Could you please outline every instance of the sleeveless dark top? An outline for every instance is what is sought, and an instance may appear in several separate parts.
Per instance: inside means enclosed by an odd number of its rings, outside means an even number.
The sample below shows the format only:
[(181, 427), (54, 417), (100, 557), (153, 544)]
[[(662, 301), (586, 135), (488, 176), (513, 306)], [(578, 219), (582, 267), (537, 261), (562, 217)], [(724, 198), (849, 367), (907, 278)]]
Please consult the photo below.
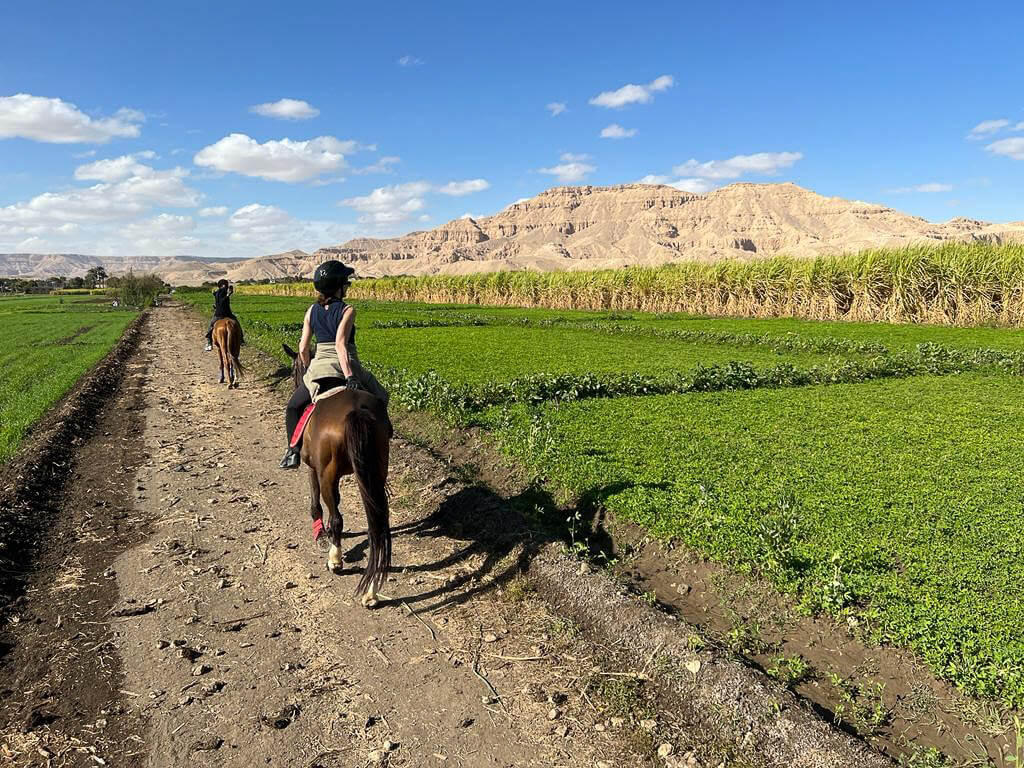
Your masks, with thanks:
[(230, 305), (230, 297), (227, 287), (218, 289), (213, 292), (214, 302), (214, 316), (219, 318), (228, 317), (233, 317)]
[[(341, 323), (343, 313), (348, 305), (343, 300), (333, 299), (325, 306), (318, 303), (312, 305), (310, 316), (310, 322), (311, 328), (318, 343), (335, 343), (338, 329)], [(355, 329), (354, 325), (351, 329), (346, 343), (355, 343)]]

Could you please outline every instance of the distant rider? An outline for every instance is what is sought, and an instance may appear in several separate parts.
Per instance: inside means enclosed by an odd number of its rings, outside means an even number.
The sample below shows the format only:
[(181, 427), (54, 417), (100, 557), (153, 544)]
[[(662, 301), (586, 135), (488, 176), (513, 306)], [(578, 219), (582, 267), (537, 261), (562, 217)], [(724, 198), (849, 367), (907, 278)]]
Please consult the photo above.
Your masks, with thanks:
[[(319, 265), (313, 275), (314, 286), (318, 294), (316, 303), (311, 305), (305, 315), (298, 353), (300, 362), (308, 368), (302, 384), (296, 389), (287, 406), (285, 422), (288, 443), (305, 409), (312, 401), (311, 388), (315, 392), (342, 385), (349, 389), (362, 389), (380, 398), (387, 407), (390, 396), (373, 375), (362, 366), (358, 358), (355, 342), (355, 308), (345, 302), (344, 298), (354, 270), (338, 261), (331, 260)], [(300, 463), (300, 444), (293, 448), (288, 446), (279, 466), (285, 469), (297, 468)], [(310, 345), (314, 335), (317, 343), (315, 355), (310, 363)]]
[(228, 280), (222, 279), (217, 282), (217, 289), (213, 291), (214, 304), (213, 313), (206, 336), (206, 344), (205, 351), (212, 351), (212, 334), (214, 325), (218, 319), (227, 318), (237, 319), (232, 312), (230, 305), (230, 297), (234, 291), (234, 286), (230, 284)]

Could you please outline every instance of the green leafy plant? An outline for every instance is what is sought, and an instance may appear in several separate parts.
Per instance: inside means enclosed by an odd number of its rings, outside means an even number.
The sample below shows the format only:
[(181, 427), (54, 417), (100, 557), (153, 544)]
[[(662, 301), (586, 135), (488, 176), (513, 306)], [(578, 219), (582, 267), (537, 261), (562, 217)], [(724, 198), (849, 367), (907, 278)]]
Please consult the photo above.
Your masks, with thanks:
[(889, 720), (891, 713), (883, 702), (884, 683), (867, 681), (857, 681), (830, 673), (829, 680), (836, 689), (841, 703), (836, 708), (834, 714), (836, 723), (846, 722), (863, 735), (869, 736), (875, 733)]
[(813, 674), (813, 670), (807, 661), (801, 655), (797, 654), (788, 657), (784, 656), (777, 656), (766, 670), (767, 674), (787, 686), (792, 687), (811, 678)]

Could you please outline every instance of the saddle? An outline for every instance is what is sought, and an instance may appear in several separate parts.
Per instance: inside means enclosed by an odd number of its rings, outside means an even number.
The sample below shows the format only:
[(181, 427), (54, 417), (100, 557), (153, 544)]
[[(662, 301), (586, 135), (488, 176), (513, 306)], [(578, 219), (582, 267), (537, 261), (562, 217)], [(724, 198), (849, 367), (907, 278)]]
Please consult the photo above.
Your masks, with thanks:
[(310, 418), (318, 403), (323, 400), (341, 393), (348, 390), (344, 385), (336, 386), (321, 392), (317, 392), (312, 401), (305, 409), (298, 422), (290, 440), (290, 447), (295, 448), (301, 442), (306, 427)]

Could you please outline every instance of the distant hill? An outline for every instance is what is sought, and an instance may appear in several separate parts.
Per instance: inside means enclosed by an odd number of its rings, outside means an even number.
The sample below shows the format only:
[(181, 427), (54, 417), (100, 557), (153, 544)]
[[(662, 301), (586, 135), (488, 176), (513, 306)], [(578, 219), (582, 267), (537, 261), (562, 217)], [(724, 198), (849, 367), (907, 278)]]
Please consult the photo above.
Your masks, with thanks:
[(736, 183), (703, 195), (688, 194), (667, 186), (634, 184), (609, 187), (557, 187), (512, 205), (492, 217), (457, 219), (437, 228), (387, 240), (357, 240), (313, 253), (314, 263), (331, 257), (351, 261), (363, 275), (457, 273), (530, 269), (545, 271), (663, 264), (683, 260), (757, 259), (783, 253), (798, 257), (925, 242), (1024, 239), (1024, 222), (1002, 225), (960, 218), (937, 224), (881, 205), (822, 196), (793, 184), (764, 184)]
[(186, 256), (102, 258), (68, 254), (0, 254), (0, 276), (78, 276), (99, 262), (113, 275), (127, 270), (154, 271), (173, 284), (197, 284), (210, 279), (262, 279), (311, 274), (316, 265), (331, 257), (352, 263), (360, 276), (480, 272), (529, 269), (545, 271), (663, 264), (683, 260), (757, 259), (783, 253), (798, 257), (950, 240), (999, 242), (1024, 239), (1024, 222), (996, 224), (959, 217), (938, 224), (881, 205), (822, 196), (793, 184), (734, 184), (700, 196), (666, 186), (633, 184), (604, 187), (555, 187), (527, 200), (514, 203), (491, 217), (457, 219), (431, 230), (415, 232), (396, 238), (359, 238), (309, 254), (299, 251), (241, 260), (221, 261)]

